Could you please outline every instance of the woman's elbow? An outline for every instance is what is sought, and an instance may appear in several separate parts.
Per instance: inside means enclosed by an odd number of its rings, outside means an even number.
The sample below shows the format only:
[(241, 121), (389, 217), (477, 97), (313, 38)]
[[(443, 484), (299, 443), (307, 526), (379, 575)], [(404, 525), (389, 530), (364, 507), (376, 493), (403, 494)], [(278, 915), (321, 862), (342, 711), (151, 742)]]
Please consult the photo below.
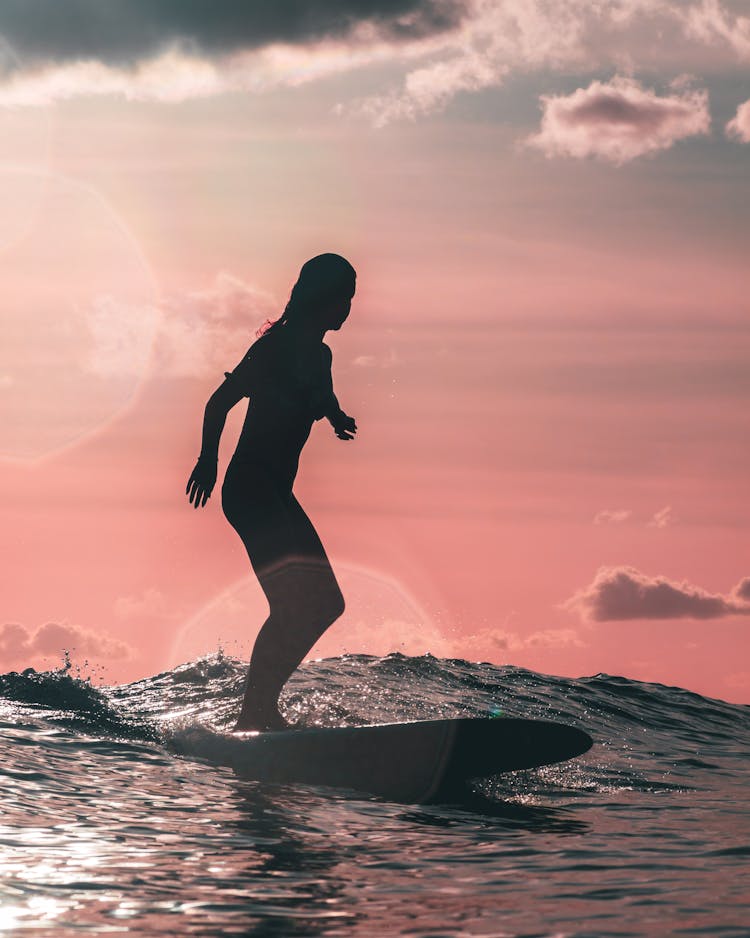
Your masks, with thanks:
[(222, 384), (211, 396), (207, 401), (205, 409), (207, 414), (218, 415), (226, 415), (238, 402), (242, 396), (232, 387), (226, 387)]

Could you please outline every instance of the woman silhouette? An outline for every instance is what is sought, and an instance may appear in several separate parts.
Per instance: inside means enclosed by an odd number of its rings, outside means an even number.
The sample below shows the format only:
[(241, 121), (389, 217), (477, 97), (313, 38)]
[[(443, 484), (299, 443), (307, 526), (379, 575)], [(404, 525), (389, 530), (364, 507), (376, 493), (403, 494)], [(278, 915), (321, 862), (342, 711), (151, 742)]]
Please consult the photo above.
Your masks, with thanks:
[(344, 599), (317, 533), (292, 491), (301, 451), (316, 420), (327, 417), (339, 439), (350, 440), (356, 432), (356, 422), (341, 410), (333, 391), (331, 372), (332, 350), (322, 341), (327, 330), (339, 330), (349, 314), (356, 283), (356, 271), (342, 256), (326, 253), (305, 262), (282, 316), (263, 331), (239, 364), (212, 395), (205, 408), (201, 454), (186, 487), (193, 507), (205, 506), (217, 479), (218, 444), (228, 411), (243, 397), (249, 397), (248, 409), (237, 447), (226, 472), (222, 488), (222, 505), (225, 516), (241, 537), (271, 610), (256, 639), (251, 658), (243, 703), (235, 730), (284, 729), (287, 725), (278, 709), (278, 697), (286, 681), (325, 630), (344, 612)]

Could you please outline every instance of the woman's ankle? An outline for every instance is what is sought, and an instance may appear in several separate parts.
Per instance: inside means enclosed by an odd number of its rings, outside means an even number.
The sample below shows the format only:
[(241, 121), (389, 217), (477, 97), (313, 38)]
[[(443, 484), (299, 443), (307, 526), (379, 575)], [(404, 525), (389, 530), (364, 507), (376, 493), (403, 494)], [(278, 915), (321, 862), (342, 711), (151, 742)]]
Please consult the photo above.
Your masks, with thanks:
[(233, 731), (265, 731), (280, 730), (288, 728), (288, 724), (275, 705), (273, 708), (251, 709), (243, 707)]

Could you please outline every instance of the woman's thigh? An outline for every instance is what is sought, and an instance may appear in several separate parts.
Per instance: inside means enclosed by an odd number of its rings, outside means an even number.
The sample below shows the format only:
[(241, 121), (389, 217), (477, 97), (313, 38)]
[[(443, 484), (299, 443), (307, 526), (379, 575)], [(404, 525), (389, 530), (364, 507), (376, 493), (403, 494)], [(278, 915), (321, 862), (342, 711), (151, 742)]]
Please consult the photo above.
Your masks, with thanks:
[(255, 572), (272, 608), (304, 606), (311, 614), (317, 615), (342, 602), (340, 590), (321, 541), (311, 522), (293, 495), (279, 490), (271, 476), (261, 469), (249, 469), (242, 472), (228, 472), (222, 490), (222, 507), (227, 518), (242, 539)]
[(322, 618), (336, 618), (343, 610), (343, 596), (322, 543), (312, 523), (295, 497), (292, 494), (290, 506), (290, 519), (293, 526), (296, 551), (293, 566), (296, 574), (297, 594), (306, 607)]

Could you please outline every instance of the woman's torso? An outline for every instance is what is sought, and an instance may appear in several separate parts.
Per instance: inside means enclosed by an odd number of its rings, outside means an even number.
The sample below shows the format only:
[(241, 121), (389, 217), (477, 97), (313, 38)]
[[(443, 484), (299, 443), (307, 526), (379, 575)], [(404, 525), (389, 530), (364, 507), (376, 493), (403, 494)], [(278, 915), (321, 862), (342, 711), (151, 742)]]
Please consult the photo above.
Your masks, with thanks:
[(301, 451), (310, 434), (313, 422), (323, 416), (325, 395), (330, 385), (330, 367), (326, 367), (325, 346), (319, 341), (312, 341), (286, 327), (280, 327), (258, 339), (235, 373), (248, 362), (240, 376), (249, 397), (248, 408), (236, 449), (230, 464), (233, 473), (241, 473), (244, 464), (248, 472), (263, 468), (278, 480), (279, 486), (290, 491), (296, 475)]

